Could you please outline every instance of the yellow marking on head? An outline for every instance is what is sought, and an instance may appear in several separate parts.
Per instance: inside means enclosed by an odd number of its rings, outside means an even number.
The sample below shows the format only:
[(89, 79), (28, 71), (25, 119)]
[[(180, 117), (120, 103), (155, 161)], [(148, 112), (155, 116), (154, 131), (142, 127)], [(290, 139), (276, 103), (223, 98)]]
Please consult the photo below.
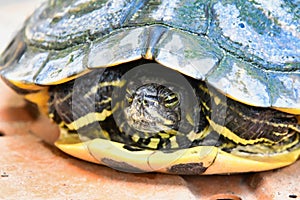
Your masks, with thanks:
[[(177, 95), (173, 94), (169, 95), (164, 98), (164, 106), (170, 108), (174, 107), (179, 104), (179, 101)], [(174, 101), (172, 100), (175, 99)]]

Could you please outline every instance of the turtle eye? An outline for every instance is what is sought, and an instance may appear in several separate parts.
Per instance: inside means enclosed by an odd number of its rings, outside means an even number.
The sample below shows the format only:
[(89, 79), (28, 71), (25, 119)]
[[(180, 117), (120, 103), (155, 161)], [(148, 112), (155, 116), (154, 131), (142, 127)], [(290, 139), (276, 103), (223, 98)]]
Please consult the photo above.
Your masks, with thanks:
[(163, 100), (164, 104), (165, 107), (170, 108), (176, 107), (179, 103), (179, 101), (178, 96), (174, 93), (170, 94), (169, 94), (165, 96)]

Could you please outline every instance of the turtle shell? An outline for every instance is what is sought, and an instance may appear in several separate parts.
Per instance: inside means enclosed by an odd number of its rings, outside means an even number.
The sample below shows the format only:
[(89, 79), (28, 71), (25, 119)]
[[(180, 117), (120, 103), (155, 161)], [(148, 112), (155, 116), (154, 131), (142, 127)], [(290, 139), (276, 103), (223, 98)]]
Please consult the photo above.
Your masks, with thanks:
[(279, 0), (273, 1), (236, 1), (172, 0), (150, 1), (110, 0), (50, 0), (40, 6), (28, 20), (2, 55), (0, 63), (2, 76), (9, 81), (22, 86), (51, 85), (66, 82), (84, 74), (93, 69), (112, 66), (142, 58), (154, 60), (163, 65), (178, 71), (193, 78), (206, 81), (223, 93), (237, 100), (253, 106), (274, 107), (293, 110), (296, 114), (300, 113), (300, 28), (299, 4), (295, 1), (284, 2)]

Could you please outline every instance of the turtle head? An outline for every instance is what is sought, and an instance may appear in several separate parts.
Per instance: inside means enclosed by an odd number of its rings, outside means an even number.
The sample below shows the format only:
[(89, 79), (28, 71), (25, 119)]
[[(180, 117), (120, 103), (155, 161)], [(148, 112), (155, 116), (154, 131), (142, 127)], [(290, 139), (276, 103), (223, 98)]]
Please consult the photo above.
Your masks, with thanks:
[(138, 131), (146, 132), (151, 133), (156, 133), (162, 131), (175, 130), (179, 126), (180, 116), (180, 104), (178, 95), (166, 87), (165, 86), (153, 83), (149, 83), (141, 86), (134, 91), (127, 90), (126, 98), (127, 100), (127, 105), (124, 110), (127, 121), (130, 126)]

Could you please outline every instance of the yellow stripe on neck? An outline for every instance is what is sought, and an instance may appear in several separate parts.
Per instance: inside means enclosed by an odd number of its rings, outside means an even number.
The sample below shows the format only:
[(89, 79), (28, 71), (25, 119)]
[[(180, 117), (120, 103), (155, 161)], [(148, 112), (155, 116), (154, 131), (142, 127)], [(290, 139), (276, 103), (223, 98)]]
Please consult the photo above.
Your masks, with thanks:
[(240, 137), (234, 133), (226, 127), (218, 124), (209, 119), (208, 118), (209, 123), (215, 131), (216, 131), (220, 134), (238, 144), (243, 144), (243, 145), (259, 143), (260, 142), (265, 142), (270, 144), (275, 143), (275, 142), (266, 138), (251, 139), (244, 139)]
[(99, 121), (103, 121), (109, 116), (113, 113), (112, 112), (105, 109), (100, 113), (96, 112), (92, 112), (85, 115), (66, 125), (70, 130), (77, 130), (95, 122)]

